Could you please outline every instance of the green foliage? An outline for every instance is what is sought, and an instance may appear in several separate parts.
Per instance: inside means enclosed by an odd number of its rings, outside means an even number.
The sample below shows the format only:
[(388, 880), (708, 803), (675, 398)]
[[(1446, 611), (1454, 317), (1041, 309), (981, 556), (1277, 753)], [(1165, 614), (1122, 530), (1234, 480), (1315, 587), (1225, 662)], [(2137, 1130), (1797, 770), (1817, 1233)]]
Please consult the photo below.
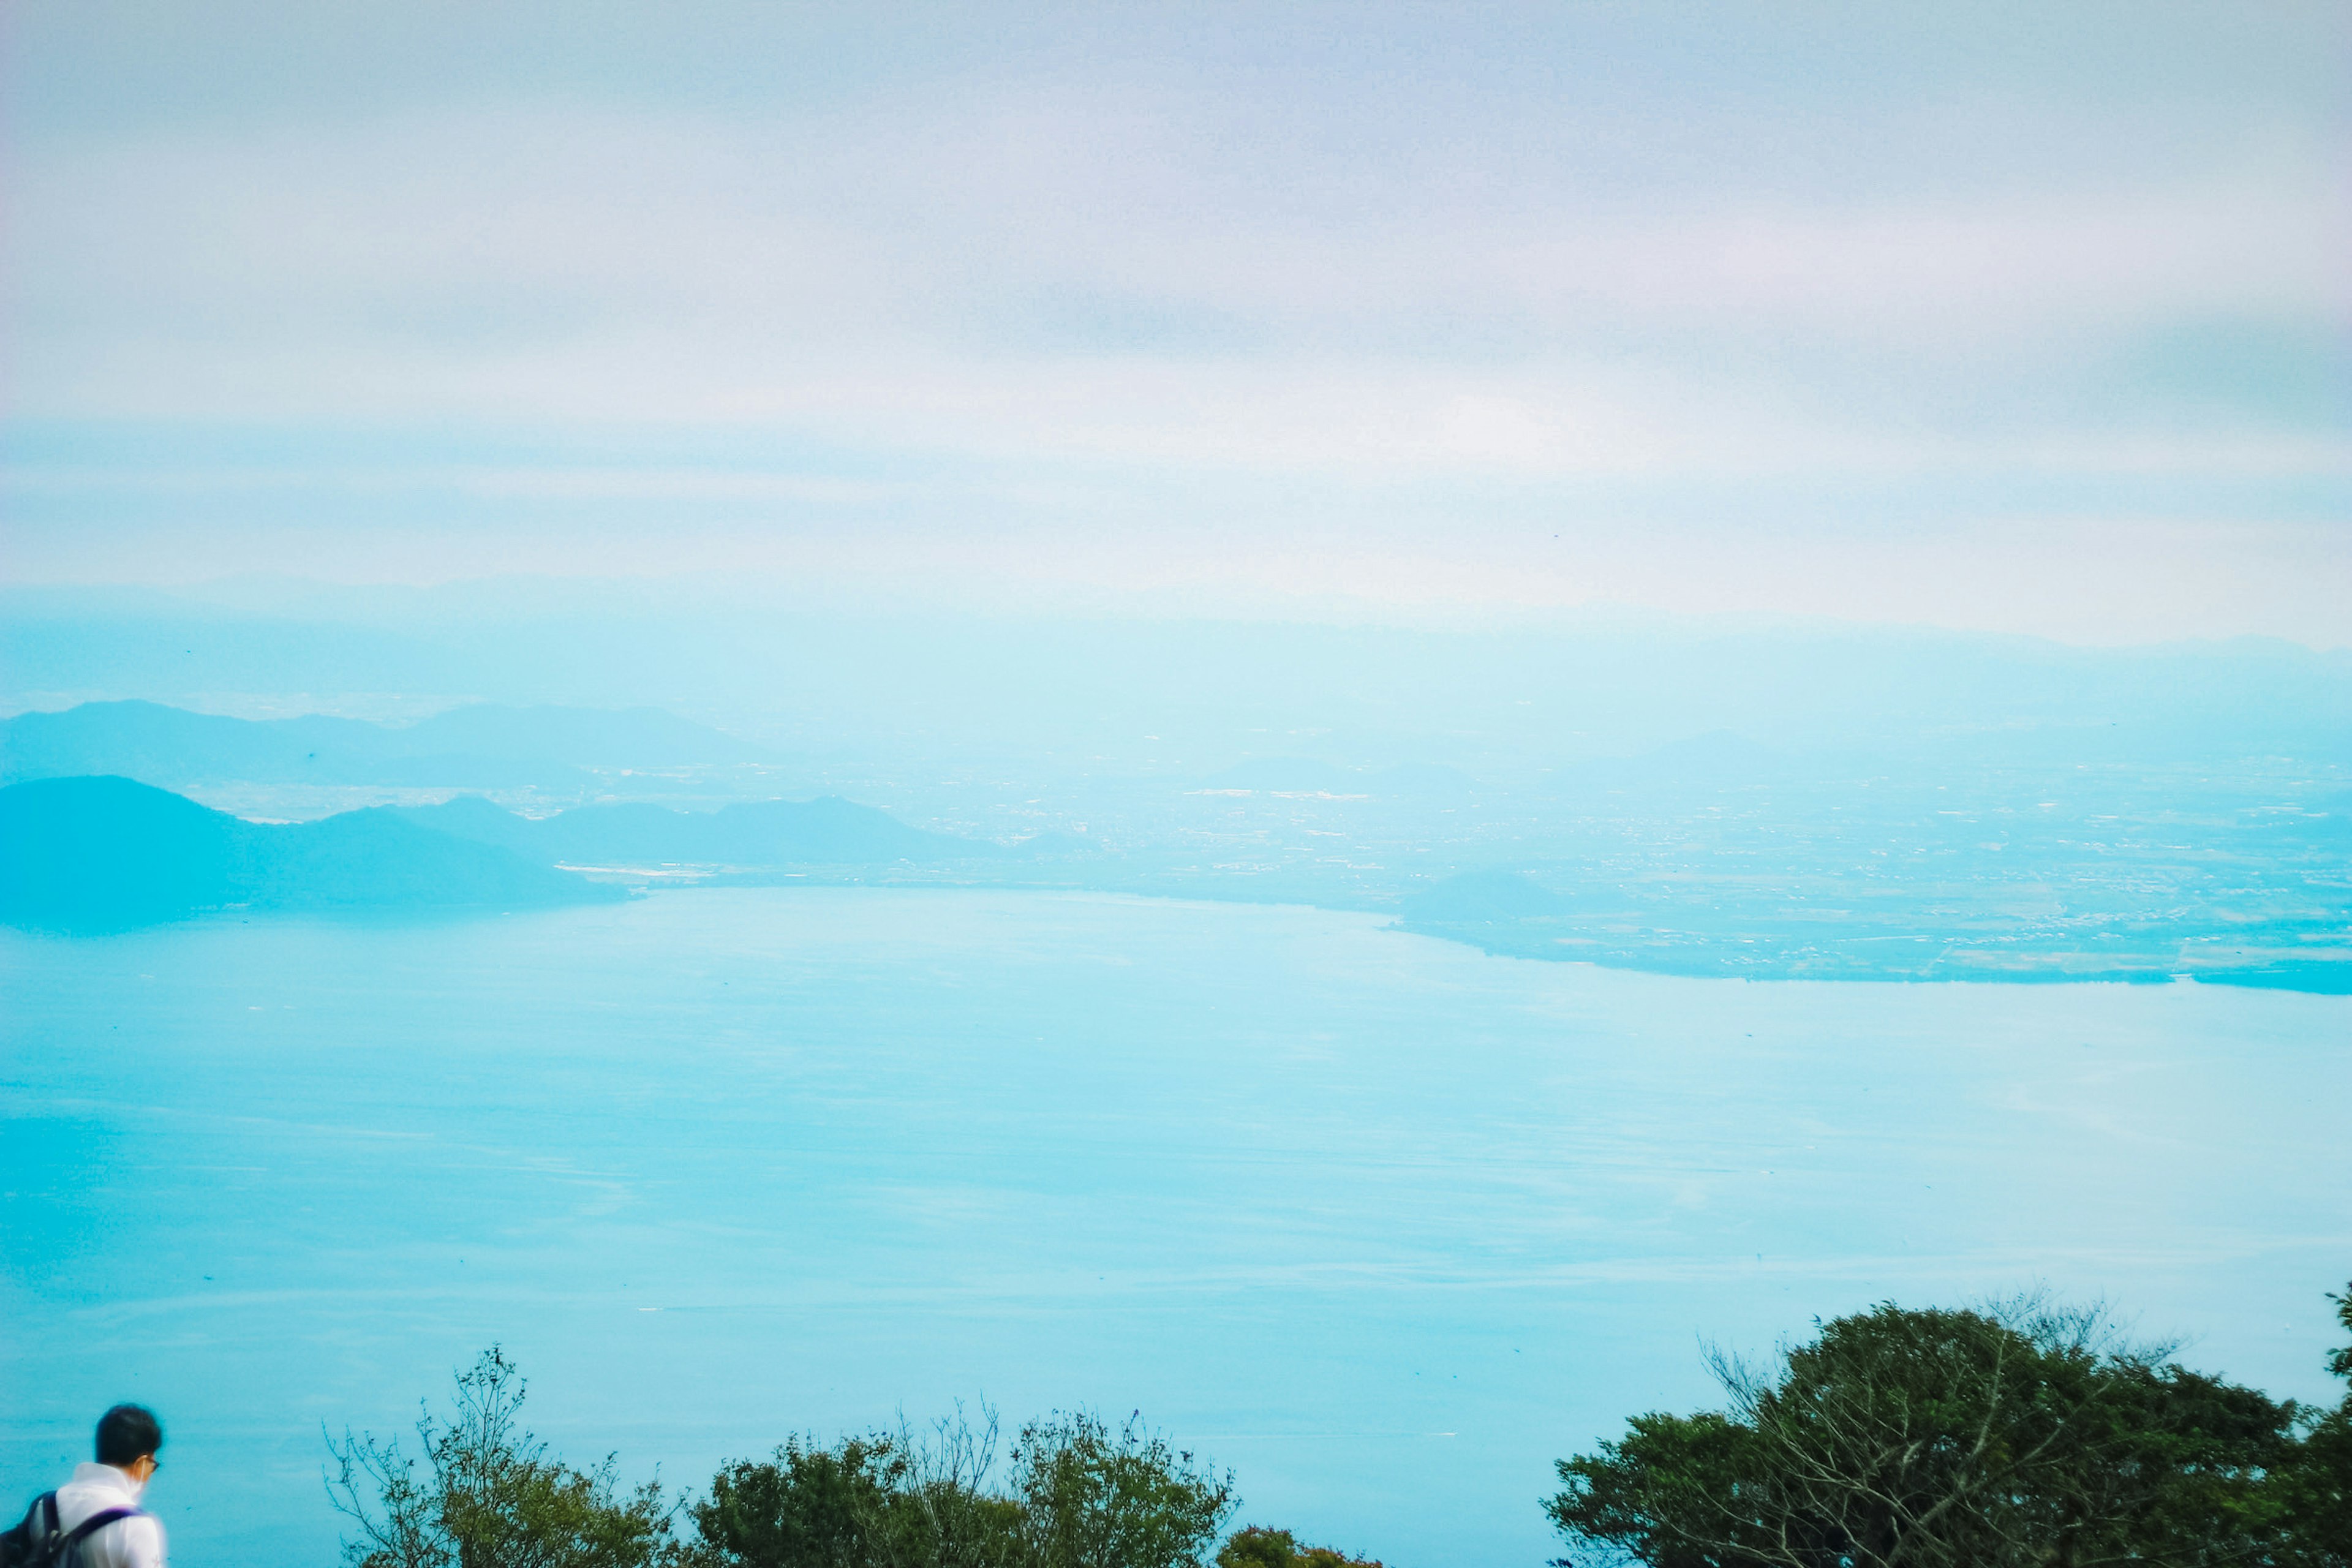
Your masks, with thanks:
[(688, 1505), (699, 1542), (688, 1554), (696, 1563), (748, 1568), (863, 1568), (877, 1558), (868, 1548), (904, 1465), (886, 1437), (851, 1439), (827, 1449), (795, 1436), (766, 1462), (737, 1461), (714, 1476), (708, 1499)]
[[(1004, 1484), (997, 1484), (998, 1423), (984, 1406), (975, 1426), (961, 1408), (920, 1435), (905, 1426), (827, 1445), (795, 1436), (766, 1460), (731, 1462), (714, 1477), (708, 1498), (680, 1504), (693, 1523), (692, 1540), (677, 1542), (658, 1482), (626, 1494), (617, 1489), (611, 1458), (594, 1470), (575, 1470), (555, 1458), (518, 1422), (526, 1385), (496, 1346), (457, 1377), (454, 1414), (445, 1422), (427, 1409), (417, 1425), (422, 1460), (370, 1436), (329, 1440), (331, 1498), (357, 1528), (342, 1549), (347, 1568), (1197, 1568), (1233, 1505), (1233, 1483), (1131, 1420), (1116, 1431), (1092, 1414), (1058, 1415), (1024, 1428)], [(1347, 1559), (1315, 1553), (1297, 1559), (1311, 1568), (1345, 1568)]]
[(2161, 1352), (2114, 1344), (2096, 1313), (2044, 1312), (2028, 1304), (1987, 1311), (1878, 1310), (1834, 1321), (1765, 1372), (1716, 1358), (1729, 1410), (1685, 1417), (1654, 1413), (1633, 1419), (1624, 1438), (1558, 1465), (1564, 1486), (1546, 1508), (1584, 1563), (1628, 1558), (1660, 1568), (1971, 1568), (2138, 1562), (2187, 1565), (2280, 1560), (2290, 1529), (2271, 1474), (2296, 1458), (2294, 1405), (2165, 1363)]
[(344, 1541), (343, 1558), (349, 1568), (647, 1568), (669, 1561), (671, 1516), (657, 1481), (625, 1495), (618, 1490), (611, 1458), (593, 1471), (576, 1470), (553, 1458), (518, 1421), (527, 1385), (495, 1345), (457, 1378), (454, 1416), (445, 1423), (425, 1410), (416, 1426), (424, 1469), (394, 1440), (350, 1436), (328, 1445), (336, 1466), (328, 1485), (336, 1508), (356, 1523), (358, 1539)]
[(988, 1489), (997, 1442), (994, 1417), (987, 1412), (976, 1428), (959, 1412), (921, 1437), (906, 1428), (844, 1439), (829, 1447), (795, 1436), (767, 1460), (732, 1462), (715, 1476), (709, 1499), (688, 1505), (697, 1537), (683, 1554), (688, 1568), (1019, 1568), (1025, 1561), (1020, 1506)]
[[(2273, 1480), (2295, 1549), (2281, 1554), (2278, 1562), (2292, 1568), (2352, 1568), (2352, 1389), (2336, 1407), (2304, 1411), (2302, 1438), (2292, 1461), (2283, 1466)], [(2333, 1374), (2352, 1380), (2352, 1343), (2333, 1351), (2326, 1364)], [(2337, 1321), (2352, 1335), (2352, 1283), (2342, 1295), (2329, 1297), (2336, 1304)]]
[(1328, 1547), (1300, 1547), (1290, 1531), (1251, 1526), (1234, 1534), (1220, 1549), (1215, 1559), (1216, 1568), (1383, 1568), (1377, 1561), (1353, 1558)]
[(1231, 1505), (1231, 1481), (1197, 1468), (1192, 1458), (1131, 1424), (1115, 1433), (1091, 1415), (1057, 1416), (1025, 1427), (1014, 1450), (1009, 1491), (995, 1485), (997, 1426), (985, 1409), (976, 1426), (961, 1411), (920, 1436), (906, 1428), (846, 1439), (829, 1447), (794, 1438), (765, 1461), (736, 1461), (715, 1476), (709, 1498), (689, 1507), (697, 1535), (684, 1555), (692, 1568), (1195, 1568)]
[(1055, 1416), (1024, 1427), (1015, 1449), (1015, 1487), (1024, 1507), (1032, 1560), (1040, 1568), (1201, 1568), (1202, 1556), (1234, 1505), (1233, 1478), (1208, 1470), (1131, 1418), (1115, 1432), (1092, 1414), (1077, 1413)]
[(993, 1412), (982, 1405), (981, 1424), (971, 1425), (960, 1405), (952, 1416), (934, 1422), (927, 1437), (919, 1438), (902, 1422), (894, 1440), (903, 1465), (892, 1491), (887, 1540), (895, 1555), (888, 1559), (895, 1568), (1016, 1568), (1029, 1562), (1024, 1539), (1024, 1521), (1018, 1502), (999, 1494), (992, 1485), (997, 1448), (997, 1422)]

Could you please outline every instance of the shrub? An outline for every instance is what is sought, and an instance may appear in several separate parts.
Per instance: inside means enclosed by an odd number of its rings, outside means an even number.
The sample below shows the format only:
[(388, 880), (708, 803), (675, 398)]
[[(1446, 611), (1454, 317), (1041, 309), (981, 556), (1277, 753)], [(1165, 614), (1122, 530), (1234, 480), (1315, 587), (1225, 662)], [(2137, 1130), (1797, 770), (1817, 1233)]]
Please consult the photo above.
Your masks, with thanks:
[(1882, 1308), (1829, 1322), (1812, 1342), (1785, 1351), (1776, 1366), (1758, 1370), (1716, 1357), (1727, 1412), (1634, 1417), (1624, 1438), (1558, 1464), (1564, 1488), (1546, 1507), (1584, 1561), (1631, 1558), (1657, 1568), (1990, 1568), (2013, 1563), (2277, 1562), (2285, 1537), (2271, 1472), (2294, 1458), (2294, 1406), (2166, 1363), (2163, 1351), (2116, 1344), (2095, 1313), (2049, 1312), (2027, 1304), (1981, 1311)]
[(1131, 1418), (1115, 1432), (1093, 1414), (1058, 1415), (1025, 1426), (1015, 1447), (1015, 1489), (1023, 1505), (1032, 1559), (1041, 1568), (1196, 1568), (1234, 1504), (1233, 1477), (1208, 1470)]
[(998, 1442), (992, 1412), (975, 1428), (960, 1410), (922, 1438), (907, 1428), (847, 1438), (825, 1447), (812, 1438), (792, 1438), (768, 1460), (734, 1462), (714, 1476), (709, 1499), (688, 1506), (697, 1538), (684, 1554), (692, 1568), (1020, 1568), (1025, 1562), (1020, 1505), (986, 1489)]
[(343, 1542), (342, 1559), (352, 1568), (652, 1568), (671, 1555), (671, 1515), (657, 1480), (628, 1494), (618, 1491), (611, 1457), (594, 1470), (577, 1470), (548, 1456), (545, 1447), (518, 1425), (527, 1384), (495, 1345), (457, 1377), (454, 1416), (445, 1424), (425, 1409), (416, 1426), (425, 1473), (394, 1439), (380, 1442), (370, 1435), (328, 1441), (334, 1466), (327, 1482), (333, 1505), (357, 1525), (357, 1538)]
[(1351, 1557), (1328, 1547), (1300, 1547), (1290, 1531), (1251, 1526), (1235, 1533), (1220, 1548), (1215, 1560), (1217, 1568), (1383, 1568), (1377, 1561)]
[(814, 1439), (793, 1439), (767, 1460), (730, 1463), (713, 1479), (709, 1497), (688, 1507), (697, 1534), (685, 1557), (698, 1568), (1196, 1568), (1231, 1506), (1231, 1484), (1132, 1423), (1115, 1432), (1091, 1415), (1060, 1415), (1025, 1427), (1014, 1450), (1009, 1491), (996, 1486), (997, 1423), (984, 1406), (975, 1426), (961, 1410), (919, 1435), (905, 1426), (820, 1447)]
[(871, 1544), (902, 1462), (887, 1438), (852, 1438), (828, 1449), (795, 1436), (766, 1461), (738, 1461), (724, 1468), (713, 1478), (709, 1497), (688, 1507), (698, 1538), (689, 1560), (714, 1568), (864, 1568), (877, 1559)]
[[(2280, 1553), (2277, 1562), (2296, 1568), (2352, 1568), (2352, 1389), (2336, 1406), (2309, 1408), (2300, 1413), (2301, 1437), (2292, 1459), (2281, 1466), (2272, 1480), (2293, 1550)], [(2352, 1344), (2332, 1352), (2326, 1366), (2333, 1374), (2352, 1379)], [(2336, 1303), (2337, 1321), (2352, 1334), (2352, 1284), (2347, 1284), (2344, 1294), (2329, 1298)]]

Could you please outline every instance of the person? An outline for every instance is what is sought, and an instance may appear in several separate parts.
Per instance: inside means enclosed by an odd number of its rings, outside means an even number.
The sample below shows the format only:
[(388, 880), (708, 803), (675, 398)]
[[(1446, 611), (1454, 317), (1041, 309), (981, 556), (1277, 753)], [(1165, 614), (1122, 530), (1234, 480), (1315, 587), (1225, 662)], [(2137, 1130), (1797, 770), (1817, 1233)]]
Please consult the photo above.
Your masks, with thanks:
[(161, 1425), (152, 1411), (134, 1404), (121, 1404), (106, 1411), (96, 1429), (96, 1462), (79, 1465), (72, 1479), (55, 1494), (58, 1529), (68, 1533), (101, 1512), (129, 1510), (127, 1515), (99, 1526), (81, 1541), (79, 1568), (165, 1568), (164, 1534), (160, 1521), (138, 1508), (139, 1500), (159, 1467), (157, 1456), (164, 1439)]

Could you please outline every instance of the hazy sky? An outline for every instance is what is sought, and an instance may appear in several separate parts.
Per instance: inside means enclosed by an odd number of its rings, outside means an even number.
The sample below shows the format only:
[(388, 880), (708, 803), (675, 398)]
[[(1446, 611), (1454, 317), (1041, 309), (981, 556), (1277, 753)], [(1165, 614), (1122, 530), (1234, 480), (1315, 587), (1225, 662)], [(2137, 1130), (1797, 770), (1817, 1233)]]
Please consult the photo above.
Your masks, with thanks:
[(179, 581), (252, 572), (408, 583), (509, 572), (843, 581), (999, 602), (1428, 612), (1596, 602), (1923, 620), (2100, 640), (2258, 632), (2352, 644), (2352, 12), (2338, 5), (1854, 6), (1010, 7), (19, 2), (6, 11), (6, 575), (16, 581)]

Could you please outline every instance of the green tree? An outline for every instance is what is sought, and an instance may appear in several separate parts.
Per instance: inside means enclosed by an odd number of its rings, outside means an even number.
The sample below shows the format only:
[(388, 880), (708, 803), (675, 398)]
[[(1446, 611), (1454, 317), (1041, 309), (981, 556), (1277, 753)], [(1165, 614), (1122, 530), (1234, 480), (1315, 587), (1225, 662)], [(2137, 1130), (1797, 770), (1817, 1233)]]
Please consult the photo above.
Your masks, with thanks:
[(2042, 1310), (2029, 1303), (1982, 1311), (1881, 1308), (1832, 1321), (1765, 1369), (1713, 1358), (1729, 1408), (1686, 1417), (1654, 1413), (1633, 1419), (1625, 1437), (1558, 1464), (1563, 1488), (1546, 1507), (1580, 1563), (1629, 1559), (1661, 1568), (2076, 1568), (2124, 1562), (2193, 1565), (2275, 1561), (2286, 1540), (2272, 1472), (2295, 1457), (2294, 1405), (2168, 1363), (2163, 1350), (2119, 1344), (2096, 1314)]
[(1014, 1449), (1015, 1491), (1023, 1505), (1032, 1559), (1038, 1568), (1202, 1568), (1202, 1558), (1235, 1503), (1232, 1476), (1209, 1469), (1131, 1418), (1115, 1432), (1097, 1415), (1082, 1412), (1052, 1416), (1025, 1426)]
[(1215, 1559), (1216, 1568), (1383, 1568), (1377, 1561), (1352, 1557), (1328, 1547), (1300, 1547), (1290, 1531), (1251, 1526), (1234, 1533), (1219, 1550)]
[(688, 1559), (709, 1568), (869, 1568), (886, 1559), (874, 1538), (904, 1464), (887, 1436), (852, 1438), (828, 1448), (794, 1436), (766, 1461), (736, 1461), (716, 1474), (707, 1498), (688, 1505), (698, 1539)]
[(890, 1568), (1026, 1568), (1031, 1559), (1024, 1535), (1024, 1520), (1019, 1500), (1003, 1495), (993, 1485), (999, 1434), (995, 1413), (983, 1404), (977, 1425), (968, 1419), (962, 1407), (932, 1424), (928, 1436), (918, 1437), (902, 1419), (894, 1441), (904, 1463), (897, 1477), (882, 1536), (888, 1544)]
[(983, 1406), (982, 1422), (974, 1426), (961, 1409), (920, 1436), (905, 1426), (820, 1447), (813, 1438), (792, 1438), (767, 1461), (735, 1461), (715, 1476), (709, 1498), (688, 1506), (697, 1535), (685, 1558), (695, 1568), (1019, 1568), (1027, 1561), (1021, 1507), (989, 1488), (998, 1442), (995, 1416)]
[(714, 1478), (709, 1497), (689, 1506), (697, 1537), (685, 1554), (694, 1568), (1196, 1568), (1233, 1505), (1231, 1478), (1213, 1474), (1133, 1421), (1116, 1431), (1091, 1415), (1057, 1415), (1023, 1429), (1004, 1483), (998, 1482), (996, 1418), (984, 1405), (976, 1423), (960, 1410), (919, 1434), (907, 1426), (822, 1447), (810, 1439), (793, 1439), (768, 1460), (731, 1463)]
[[(2294, 1568), (2352, 1568), (2352, 1389), (2333, 1408), (2316, 1408), (2302, 1413), (2302, 1439), (2291, 1462), (2283, 1465), (2273, 1479), (2280, 1508), (2294, 1545), (2279, 1561)], [(2352, 1343), (2331, 1352), (2327, 1365), (2332, 1374), (2352, 1380)], [(2352, 1335), (2352, 1283), (2342, 1295), (2331, 1296), (2340, 1325)]]
[(593, 1471), (573, 1469), (554, 1458), (518, 1422), (527, 1384), (495, 1345), (457, 1376), (454, 1414), (445, 1422), (425, 1409), (416, 1426), (423, 1459), (408, 1458), (397, 1438), (381, 1442), (368, 1435), (330, 1440), (329, 1491), (335, 1507), (356, 1524), (356, 1538), (343, 1541), (342, 1556), (349, 1568), (650, 1568), (670, 1558), (672, 1510), (664, 1505), (658, 1480), (626, 1494), (618, 1489), (612, 1457)]

